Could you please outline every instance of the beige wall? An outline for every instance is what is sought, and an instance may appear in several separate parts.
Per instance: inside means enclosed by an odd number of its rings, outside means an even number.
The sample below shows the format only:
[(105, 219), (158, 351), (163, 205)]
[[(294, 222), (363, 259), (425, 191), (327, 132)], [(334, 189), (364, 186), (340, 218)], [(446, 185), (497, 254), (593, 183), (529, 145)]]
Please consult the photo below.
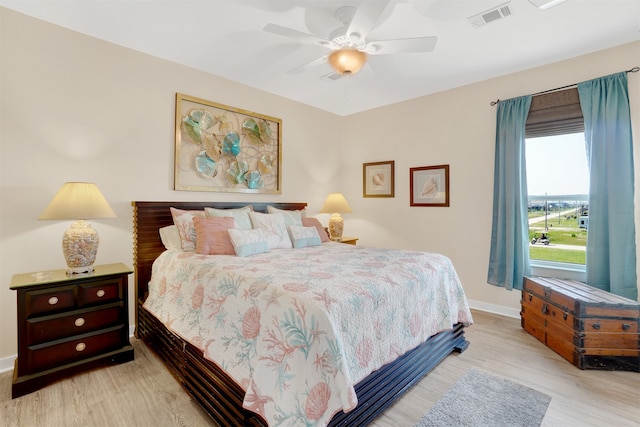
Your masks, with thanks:
[[(513, 314), (517, 313), (519, 294), (485, 284), (490, 234), (495, 108), (488, 105), (491, 100), (514, 97), (627, 69), (640, 64), (640, 42), (630, 45), (351, 116), (340, 117), (198, 71), (85, 36), (0, 8), (0, 323), (0, 370), (16, 351), (15, 294), (8, 289), (12, 274), (65, 267), (59, 242), (67, 223), (42, 221), (36, 219), (63, 182), (77, 179), (96, 182), (118, 215), (118, 219), (91, 221), (102, 236), (98, 263), (122, 262), (132, 265), (131, 200), (172, 200), (307, 201), (312, 215), (319, 209), (327, 192), (343, 191), (355, 212), (345, 215), (345, 234), (360, 236), (360, 244), (442, 252), (453, 259), (466, 291), (475, 306)], [(283, 192), (281, 196), (173, 191), (173, 139), (174, 101), (176, 91), (283, 119)], [(451, 167), (451, 208), (409, 208), (409, 167), (450, 163)], [(396, 160), (396, 197), (391, 199), (362, 199), (362, 162)], [(630, 75), (634, 123), (640, 123), (638, 103), (639, 74)]]

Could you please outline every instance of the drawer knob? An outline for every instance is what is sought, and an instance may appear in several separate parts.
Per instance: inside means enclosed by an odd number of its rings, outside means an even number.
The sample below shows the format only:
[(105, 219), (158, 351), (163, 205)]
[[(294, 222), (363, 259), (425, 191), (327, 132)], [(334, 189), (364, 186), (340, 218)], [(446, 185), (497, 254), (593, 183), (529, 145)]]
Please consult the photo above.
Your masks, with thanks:
[(75, 323), (75, 326), (80, 327), (84, 325), (85, 323), (85, 319), (81, 317), (79, 318), (77, 318), (74, 323)]
[(81, 352), (85, 350), (86, 346), (86, 344), (82, 342), (80, 343), (78, 343), (75, 348), (77, 350), (75, 351)]
[(96, 292), (96, 295), (101, 298), (102, 297), (105, 295), (105, 291), (101, 289)]
[(625, 331), (629, 330), (631, 326), (630, 324), (623, 323), (622, 325), (622, 329)]
[(53, 305), (57, 304), (59, 300), (58, 297), (53, 296), (48, 299), (48, 303), (51, 305)]
[(601, 323), (597, 322), (592, 325), (593, 329), (598, 330), (600, 330), (601, 325), (599, 324)]

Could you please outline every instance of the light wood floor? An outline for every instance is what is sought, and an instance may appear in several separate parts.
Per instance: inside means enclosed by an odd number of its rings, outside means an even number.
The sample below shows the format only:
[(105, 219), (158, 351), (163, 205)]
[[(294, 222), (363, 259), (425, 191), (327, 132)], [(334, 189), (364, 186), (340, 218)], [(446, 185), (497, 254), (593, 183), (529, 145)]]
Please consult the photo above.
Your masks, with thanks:
[[(631, 372), (583, 371), (570, 364), (520, 328), (520, 320), (474, 311), (475, 324), (467, 329), (467, 338), (471, 344), (465, 353), (452, 355), (374, 422), (373, 427), (408, 427), (413, 425), (468, 368), (475, 367), (534, 388), (553, 397), (542, 426), (640, 426), (640, 374)], [(133, 340), (136, 353), (134, 362), (97, 370), (67, 379), (15, 400), (11, 399), (11, 372), (0, 374), (0, 426), (42, 427), (107, 426), (212, 426), (210, 419), (189, 397), (143, 343)]]

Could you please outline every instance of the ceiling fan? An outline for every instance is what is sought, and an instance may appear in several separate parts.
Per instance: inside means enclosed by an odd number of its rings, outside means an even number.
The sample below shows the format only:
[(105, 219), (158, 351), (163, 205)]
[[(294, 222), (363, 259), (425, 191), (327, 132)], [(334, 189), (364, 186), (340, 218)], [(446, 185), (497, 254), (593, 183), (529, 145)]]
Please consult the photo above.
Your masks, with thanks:
[(368, 55), (384, 55), (409, 52), (431, 52), (435, 48), (437, 36), (386, 40), (366, 40), (367, 36), (377, 23), (391, 0), (363, 1), (358, 7), (346, 6), (339, 8), (336, 13), (336, 18), (345, 26), (334, 30), (329, 36), (328, 40), (314, 35), (276, 24), (270, 23), (264, 27), (264, 31), (306, 42), (316, 44), (329, 49), (331, 52), (317, 59), (288, 71), (291, 74), (296, 74), (324, 63), (328, 62), (339, 76), (355, 74), (364, 66), (367, 61)]

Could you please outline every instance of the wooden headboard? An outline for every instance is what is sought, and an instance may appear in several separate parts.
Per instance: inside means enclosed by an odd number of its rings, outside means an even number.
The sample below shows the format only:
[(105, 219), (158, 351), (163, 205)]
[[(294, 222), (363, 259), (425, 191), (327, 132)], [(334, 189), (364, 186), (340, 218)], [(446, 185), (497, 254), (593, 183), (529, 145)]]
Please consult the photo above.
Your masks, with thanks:
[(255, 212), (267, 212), (267, 206), (272, 206), (279, 209), (298, 210), (306, 207), (307, 203), (264, 203), (242, 202), (169, 202), (133, 201), (133, 242), (135, 294), (137, 299), (146, 300), (153, 262), (165, 249), (160, 238), (159, 229), (173, 224), (173, 219), (170, 211), (171, 207), (187, 210), (202, 210), (206, 207), (222, 209), (232, 209), (252, 205)]

